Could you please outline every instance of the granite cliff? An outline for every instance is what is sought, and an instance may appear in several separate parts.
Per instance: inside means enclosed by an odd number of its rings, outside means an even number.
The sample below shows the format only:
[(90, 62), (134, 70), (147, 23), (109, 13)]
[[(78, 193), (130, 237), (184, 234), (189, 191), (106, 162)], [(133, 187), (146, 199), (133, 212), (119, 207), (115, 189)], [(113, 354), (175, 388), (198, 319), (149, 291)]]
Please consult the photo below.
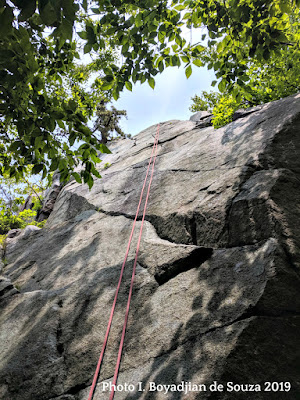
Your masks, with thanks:
[[(261, 107), (216, 131), (203, 121), (170, 121), (161, 123), (158, 153), (141, 246), (127, 334), (118, 383), (141, 384), (145, 391), (117, 392), (115, 399), (271, 399), (297, 399), (300, 391), (299, 371), (300, 291), (299, 267), (300, 229), (300, 94)], [(131, 140), (123, 139), (111, 144), (112, 154), (104, 156), (102, 164), (109, 163), (111, 167), (101, 170), (102, 178), (97, 180), (92, 190), (73, 181), (65, 186), (56, 200), (53, 211), (43, 229), (27, 229), (18, 236), (7, 239), (0, 285), (0, 399), (9, 400), (83, 400), (87, 398), (104, 335), (117, 280), (123, 259), (156, 129), (153, 125)], [(123, 319), (134, 255), (133, 244), (128, 262), (98, 387), (94, 400), (107, 399), (108, 395), (101, 391), (102, 382), (112, 378)], [(213, 381), (262, 384), (262, 392), (188, 392), (149, 392), (149, 382), (160, 384), (177, 384), (182, 381), (210, 385)], [(265, 381), (291, 382), (293, 388), (288, 392), (263, 392)]]

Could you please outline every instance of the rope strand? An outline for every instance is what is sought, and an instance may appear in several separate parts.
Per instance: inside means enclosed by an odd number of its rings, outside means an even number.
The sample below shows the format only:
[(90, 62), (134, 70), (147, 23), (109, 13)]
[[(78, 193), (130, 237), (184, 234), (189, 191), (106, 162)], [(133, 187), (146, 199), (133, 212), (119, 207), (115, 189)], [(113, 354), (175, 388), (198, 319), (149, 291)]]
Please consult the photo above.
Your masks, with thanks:
[(159, 126), (158, 124), (157, 135), (157, 140), (155, 146), (155, 154), (152, 165), (152, 169), (147, 192), (143, 213), (138, 241), (136, 251), (133, 268), (130, 288), (129, 292), (127, 305), (123, 328), (121, 339), (119, 347), (118, 357), (116, 365), (115, 370), (112, 386), (112, 391), (110, 395), (109, 400), (113, 400), (115, 391), (114, 389), (117, 381), (120, 364), (121, 360), (124, 341), (125, 337), (128, 318), (131, 300), (136, 269), (137, 261), (139, 250), (143, 229), (143, 227), (146, 211), (150, 190), (153, 177), (154, 169), (157, 153), (157, 148), (159, 133)]
[[(135, 217), (132, 228), (127, 247), (124, 259), (120, 273), (118, 284), (116, 290), (114, 299), (111, 310), (110, 315), (102, 348), (99, 358), (94, 376), (89, 394), (88, 400), (92, 400), (93, 398), (99, 375), (105, 351), (109, 335), (114, 313), (117, 300), (126, 263), (128, 256), (133, 235), (143, 196), (144, 191), (146, 184), (154, 152), (155, 154), (153, 165), (155, 163), (159, 132), (159, 125), (158, 125), (156, 134), (150, 157), (146, 174), (141, 192), (139, 201)], [(152, 181), (154, 166), (152, 166), (151, 180)], [(145, 212), (146, 203), (145, 202), (144, 212)], [(142, 218), (144, 219), (144, 213)], [(149, 192), (149, 185), (148, 190)], [(148, 192), (147, 197), (148, 199)]]

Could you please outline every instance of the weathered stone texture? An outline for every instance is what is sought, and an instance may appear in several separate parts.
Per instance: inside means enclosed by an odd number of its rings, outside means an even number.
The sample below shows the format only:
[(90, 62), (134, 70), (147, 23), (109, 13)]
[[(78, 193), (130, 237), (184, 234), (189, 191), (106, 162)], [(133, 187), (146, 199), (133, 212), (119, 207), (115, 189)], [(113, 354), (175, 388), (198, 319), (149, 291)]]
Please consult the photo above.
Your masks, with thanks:
[[(169, 121), (161, 124), (158, 154), (138, 261), (134, 290), (118, 384), (142, 382), (145, 392), (117, 392), (115, 400), (132, 399), (263, 399), (296, 400), (300, 390), (299, 376), (300, 282), (299, 276), (300, 218), (300, 162), (300, 94), (261, 107), (218, 130), (208, 127), (199, 129), (194, 121)], [(152, 147), (156, 126), (152, 126), (136, 136), (135, 140), (123, 139), (111, 144), (112, 154), (103, 156), (103, 163), (111, 163), (110, 168), (101, 170), (102, 179), (96, 180), (92, 190), (72, 180), (60, 193), (44, 229), (21, 233), (7, 241), (5, 253), (6, 264), (0, 282), (1, 309), (0, 320), (0, 398), (18, 400), (83, 400), (87, 397), (104, 336), (119, 274)], [(149, 381), (158, 384), (176, 384), (182, 381), (208, 385), (213, 382), (260, 383), (267, 381), (290, 381), (293, 389), (287, 393), (209, 393), (174, 393), (148, 392)], [(136, 242), (142, 213), (141, 208), (128, 259), (104, 362), (94, 400), (108, 399), (108, 395), (101, 390), (103, 382), (112, 378), (127, 299)]]

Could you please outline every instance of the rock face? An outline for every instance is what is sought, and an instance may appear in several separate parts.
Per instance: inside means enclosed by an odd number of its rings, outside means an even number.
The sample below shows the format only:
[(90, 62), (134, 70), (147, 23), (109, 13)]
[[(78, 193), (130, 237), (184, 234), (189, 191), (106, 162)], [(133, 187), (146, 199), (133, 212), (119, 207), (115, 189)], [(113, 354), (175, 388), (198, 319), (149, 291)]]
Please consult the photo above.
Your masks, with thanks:
[[(300, 391), (299, 374), (300, 289), (299, 268), (300, 227), (300, 160), (300, 94), (267, 105), (218, 130), (210, 127), (199, 129), (194, 121), (170, 121), (161, 124), (157, 159), (138, 262), (136, 277), (118, 384), (134, 384), (135, 391), (118, 391), (114, 399), (249, 399), (297, 399)], [(112, 155), (105, 155), (103, 163), (111, 163), (110, 167), (101, 171), (102, 179), (96, 181), (92, 190), (73, 181), (60, 192), (45, 228), (13, 240), (13, 245), (7, 242), (5, 277), (1, 284), (6, 295), (1, 300), (0, 333), (0, 398), (18, 400), (83, 400), (87, 398), (103, 340), (116, 287), (156, 130), (155, 125), (137, 135), (135, 141), (124, 139), (112, 144)], [(123, 323), (136, 242), (141, 218), (139, 217), (125, 272), (103, 366), (94, 399), (109, 399), (103, 385), (112, 378)], [(179, 384), (183, 381), (204, 386), (202, 391), (175, 392), (149, 391), (150, 382), (167, 385)], [(260, 384), (262, 390), (254, 393), (231, 392), (225, 388), (228, 381), (238, 384)], [(291, 382), (291, 391), (264, 392), (266, 381), (275, 382)], [(214, 381), (224, 384), (225, 390), (219, 394), (208, 389)]]
[(53, 176), (52, 183), (51, 187), (46, 191), (45, 197), (43, 201), (42, 207), (38, 215), (37, 221), (40, 222), (48, 218), (51, 213), (52, 212), (57, 198), (62, 188), (62, 185), (60, 181), (60, 174), (56, 172)]

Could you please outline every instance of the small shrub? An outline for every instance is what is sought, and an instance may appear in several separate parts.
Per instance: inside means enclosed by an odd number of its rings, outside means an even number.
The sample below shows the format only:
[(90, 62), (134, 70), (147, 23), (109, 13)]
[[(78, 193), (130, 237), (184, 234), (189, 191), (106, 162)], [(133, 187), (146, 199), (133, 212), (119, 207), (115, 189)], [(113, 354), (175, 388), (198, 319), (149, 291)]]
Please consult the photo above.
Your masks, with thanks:
[(108, 169), (111, 165), (110, 163), (105, 163), (104, 165), (104, 169)]
[(214, 116), (212, 120), (212, 123), (215, 129), (219, 128), (231, 122), (232, 121), (232, 117), (234, 113), (237, 109), (241, 107), (240, 103), (237, 102), (233, 97), (233, 96), (228, 95), (230, 96), (224, 96), (220, 98), (218, 103), (217, 103), (213, 109), (213, 114)]
[(35, 220), (37, 212), (33, 210), (25, 210), (21, 212), (17, 215), (12, 214), (10, 210), (5, 210), (0, 212), (0, 235), (4, 235), (12, 229), (24, 229), (28, 225), (34, 225), (41, 228), (43, 227), (46, 221), (38, 222)]
[(1, 233), (0, 238), (0, 247), (4, 248), (5, 247), (5, 243), (6, 235), (2, 235)]

